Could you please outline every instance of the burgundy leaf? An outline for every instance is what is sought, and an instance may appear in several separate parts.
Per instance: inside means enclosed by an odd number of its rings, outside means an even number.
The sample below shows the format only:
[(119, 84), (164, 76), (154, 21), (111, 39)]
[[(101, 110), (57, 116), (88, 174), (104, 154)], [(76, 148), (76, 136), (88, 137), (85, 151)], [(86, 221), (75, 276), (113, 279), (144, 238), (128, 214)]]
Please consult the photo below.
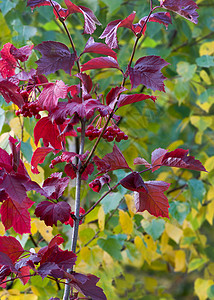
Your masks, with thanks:
[(62, 69), (67, 73), (70, 75), (75, 61), (76, 59), (75, 54), (71, 53), (68, 47), (64, 44), (59, 42), (51, 41), (45, 41), (33, 48), (43, 53), (42, 54), (42, 58), (41, 58), (36, 62), (38, 65), (37, 73), (39, 74), (43, 74), (48, 75), (48, 74), (56, 72), (58, 70)]
[(146, 186), (147, 192), (135, 192), (135, 201), (136, 211), (138, 212), (142, 212), (146, 210), (151, 214), (157, 217), (162, 216), (160, 217), (165, 217), (169, 218), (168, 211), (169, 206), (167, 197), (164, 195), (164, 191), (166, 191), (170, 185), (171, 184), (161, 181), (147, 181), (149, 182), (144, 182), (145, 186)]
[[(35, 7), (46, 6), (52, 6), (50, 0), (28, 0), (27, 5), (27, 6), (31, 7), (32, 11)], [(55, 10), (56, 9), (58, 12), (61, 18), (65, 18), (66, 19), (69, 14), (68, 10), (61, 7), (56, 1), (52, 1), (53, 5), (54, 5), (55, 9), (54, 8), (53, 11), (57, 19), (58, 17), (58, 15)]]
[[(169, 24), (172, 24), (171, 17), (169, 12), (159, 12), (157, 13), (151, 14), (151, 15), (148, 22), (157, 22), (164, 25), (167, 29)], [(140, 32), (145, 23), (147, 19), (147, 16), (146, 16), (141, 19), (140, 20), (138, 24), (134, 24), (135, 29), (135, 33), (136, 33)]]
[(71, 209), (70, 205), (66, 202), (61, 202), (55, 203), (47, 201), (42, 201), (42, 202), (38, 204), (35, 210), (35, 214), (40, 220), (44, 220), (44, 221), (47, 226), (52, 226), (53, 228), (53, 223), (56, 227), (57, 225), (57, 221), (59, 221), (62, 223), (63, 223), (69, 220)]
[(87, 181), (88, 180), (88, 176), (92, 174), (94, 170), (94, 166), (91, 162), (90, 165), (89, 163), (82, 174), (82, 175), (81, 179)]
[(54, 246), (50, 247), (48, 247), (46, 251), (42, 253), (42, 258), (40, 262), (40, 266), (41, 266), (45, 263), (51, 262), (55, 263), (58, 267), (63, 269), (66, 270), (73, 267), (75, 263), (76, 259), (77, 256), (71, 251), (66, 250), (64, 251), (59, 248), (58, 245), (55, 244)]
[(164, 86), (163, 80), (167, 78), (162, 74), (160, 70), (164, 67), (168, 65), (168, 63), (163, 59), (159, 56), (155, 56), (153, 55), (151, 56), (146, 56), (139, 59), (137, 61), (135, 64), (134, 68), (130, 67), (129, 70), (129, 74), (132, 86), (132, 89), (137, 87), (138, 85), (142, 84), (151, 89), (154, 91), (157, 90), (161, 91), (165, 91)]
[(89, 94), (92, 88), (93, 84), (91, 79), (90, 76), (85, 73), (79, 73), (75, 75), (77, 76), (75, 77), (77, 77), (81, 80), (83, 87), (82, 86), (83, 91), (83, 95)]
[(2, 252), (8, 255), (14, 264), (20, 256), (24, 253), (24, 250), (19, 241), (14, 238), (15, 237), (7, 236), (0, 236), (0, 252)]
[(66, 174), (67, 175), (72, 179), (76, 178), (76, 171), (75, 167), (71, 164), (66, 164), (65, 169), (64, 167), (64, 171)]
[(110, 56), (117, 60), (117, 54), (108, 46), (106, 44), (95, 42), (93, 38), (91, 37), (90, 37), (87, 42), (85, 46), (84, 51), (81, 53), (95, 53)]
[(60, 98), (64, 99), (67, 95), (67, 87), (62, 80), (58, 80), (54, 83), (49, 83), (42, 91), (38, 98), (38, 103), (44, 110), (51, 111), (56, 107), (57, 107), (58, 101)]
[(196, 11), (198, 8), (197, 4), (192, 0), (163, 0), (165, 1), (161, 1), (161, 7), (174, 12), (180, 15), (190, 21), (196, 24), (198, 23), (197, 17), (198, 19), (198, 14)]
[(20, 162), (20, 154), (21, 142), (19, 142), (16, 146), (16, 144), (18, 141), (12, 137), (10, 135), (9, 140), (9, 144), (12, 151), (12, 163), (13, 169), (16, 173), (17, 172)]
[(13, 170), (11, 157), (4, 149), (0, 148), (0, 167), (3, 168), (9, 173)]
[(84, 26), (84, 34), (92, 34), (96, 28), (96, 23), (97, 25), (101, 25), (101, 24), (94, 14), (89, 8), (82, 6), (78, 6), (74, 4), (69, 0), (65, 0), (65, 3), (68, 8), (69, 12), (69, 14), (75, 13), (79, 13), (83, 14), (85, 23)]
[(64, 278), (65, 273), (56, 263), (52, 262), (45, 262), (47, 263), (43, 263), (37, 270), (38, 273), (42, 278), (43, 279), (49, 275), (55, 278)]
[(3, 78), (11, 77), (11, 76), (15, 75), (15, 71), (17, 64), (17, 62), (13, 55), (12, 55), (10, 51), (12, 46), (14, 46), (10, 43), (6, 43), (3, 47), (3, 48), (0, 52), (1, 58), (3, 59), (0, 59), (0, 73)]
[(109, 68), (115, 68), (120, 70), (119, 64), (118, 63), (113, 57), (109, 56), (107, 57), (102, 57), (94, 58), (82, 65), (81, 70), (82, 72), (88, 70), (92, 69)]
[(94, 275), (90, 274), (85, 275), (80, 273), (73, 273), (72, 276), (76, 280), (71, 281), (70, 284), (70, 285), (76, 289), (81, 293), (87, 297), (89, 297), (93, 299), (94, 300), (107, 300), (107, 299), (102, 289), (96, 285), (99, 280), (99, 278)]
[(161, 163), (162, 166), (166, 166), (182, 168), (199, 171), (205, 171), (206, 173), (206, 170), (199, 160), (196, 160), (194, 156), (188, 156), (189, 150), (179, 149), (179, 148), (175, 150), (167, 153), (163, 156)]
[(78, 154), (74, 152), (72, 152), (64, 151), (61, 155), (55, 158), (51, 161), (50, 168), (53, 168), (56, 164), (64, 162), (70, 163), (71, 162), (76, 158), (74, 157), (78, 157)]
[(164, 155), (169, 151), (161, 148), (157, 148), (159, 149), (155, 149), (152, 153), (151, 156), (152, 172), (153, 172), (158, 169), (159, 169), (160, 166), (155, 166), (158, 165), (162, 165), (162, 163), (161, 163), (164, 156)]
[(45, 180), (43, 184), (43, 190), (47, 193), (47, 197), (50, 199), (57, 199), (62, 196), (63, 193), (69, 182), (69, 178), (67, 177), (60, 178), (62, 177), (62, 173), (52, 173), (50, 177)]
[(150, 162), (149, 164), (144, 158), (137, 157), (139, 158), (135, 158), (134, 160), (134, 164), (139, 165), (143, 165), (148, 168), (152, 167), (151, 166)]
[(127, 189), (131, 190), (132, 191), (142, 192), (147, 193), (147, 188), (143, 180), (138, 172), (132, 172), (132, 173), (128, 175), (124, 178), (121, 181), (120, 179), (120, 184)]
[(31, 225), (30, 226), (31, 221), (30, 214), (28, 210), (33, 204), (33, 203), (30, 199), (26, 197), (21, 203), (15, 200), (9, 198), (5, 201), (2, 204), (0, 209), (2, 222), (5, 227), (6, 231), (7, 230), (12, 227), (16, 232), (20, 234), (28, 233), (32, 232), (30, 231)]
[(31, 46), (27, 46), (29, 45), (19, 48), (18, 50), (13, 44), (10, 49), (10, 52), (16, 60), (20, 60), (22, 62), (27, 61), (28, 57), (31, 55), (32, 51), (33, 45)]
[(103, 159), (99, 159), (96, 155), (94, 158), (94, 161), (96, 165), (98, 170), (100, 171), (99, 173), (107, 172), (119, 169), (130, 169), (122, 153), (119, 148), (115, 145), (114, 145), (112, 153), (109, 153), (104, 156)]
[(39, 174), (39, 172), (37, 168), (38, 164), (43, 163), (48, 153), (54, 152), (52, 151), (55, 149), (48, 147), (40, 147), (36, 149), (33, 154), (31, 161), (31, 169), (34, 174)]
[(157, 98), (154, 96), (147, 95), (143, 94), (134, 94), (130, 95), (120, 95), (117, 106), (120, 107), (130, 104), (142, 101), (148, 99), (154, 100), (152, 101), (156, 102), (155, 101)]
[(11, 101), (15, 104), (20, 108), (24, 103), (24, 101), (22, 95), (20, 94), (19, 87), (15, 84), (7, 80), (3, 80), (1, 81), (0, 82), (0, 92), (7, 103), (8, 103)]
[(123, 20), (116, 20), (109, 23), (100, 37), (101, 39), (105, 38), (105, 42), (111, 49), (116, 48), (118, 48), (117, 33), (117, 31), (119, 27), (123, 27), (131, 29), (134, 33), (133, 23), (135, 16), (136, 12), (133, 12), (133, 13)]
[(126, 88), (122, 87), (114, 87), (116, 88), (112, 88), (108, 93), (106, 97), (106, 104), (109, 105), (111, 104), (111, 108), (113, 106), (115, 101), (122, 92), (127, 90)]
[(6, 288), (6, 283), (2, 284), (2, 283), (6, 278), (8, 276), (11, 274), (11, 270), (10, 267), (3, 265), (0, 269), (0, 284), (2, 288)]

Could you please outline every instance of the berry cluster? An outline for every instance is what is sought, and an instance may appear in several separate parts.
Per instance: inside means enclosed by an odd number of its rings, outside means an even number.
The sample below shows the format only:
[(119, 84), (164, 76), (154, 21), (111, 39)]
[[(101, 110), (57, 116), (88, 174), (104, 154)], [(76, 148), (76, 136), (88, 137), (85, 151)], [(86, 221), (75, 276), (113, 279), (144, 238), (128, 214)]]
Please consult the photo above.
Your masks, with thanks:
[(35, 102), (28, 102), (24, 103), (22, 107), (18, 110), (17, 109), (16, 114), (18, 117), (21, 113), (24, 117), (30, 117), (30, 119), (33, 115), (36, 119), (40, 119), (41, 117), (42, 116), (38, 113), (42, 110), (40, 106)]
[(38, 105), (37, 101), (35, 101), (29, 102), (28, 99), (29, 93), (26, 91), (22, 91), (21, 94), (23, 98), (25, 103), (24, 103), (22, 107), (16, 111), (16, 115), (19, 116), (21, 114), (25, 117), (30, 117), (34, 116), (36, 119), (40, 119), (41, 117), (42, 116), (38, 113), (43, 109)]
[[(122, 131), (121, 131), (119, 127), (115, 125), (111, 126), (108, 126), (103, 134), (103, 136), (101, 136), (109, 142), (111, 142), (115, 139), (116, 142), (120, 142), (122, 140), (127, 140), (128, 138), (128, 136)], [(89, 125), (86, 130), (85, 132), (85, 136), (89, 138), (90, 142), (91, 141), (98, 137), (100, 134), (102, 130), (102, 128), (98, 129), (99, 128), (92, 126), (94, 125)], [(76, 131), (81, 132), (81, 128), (79, 126)]]

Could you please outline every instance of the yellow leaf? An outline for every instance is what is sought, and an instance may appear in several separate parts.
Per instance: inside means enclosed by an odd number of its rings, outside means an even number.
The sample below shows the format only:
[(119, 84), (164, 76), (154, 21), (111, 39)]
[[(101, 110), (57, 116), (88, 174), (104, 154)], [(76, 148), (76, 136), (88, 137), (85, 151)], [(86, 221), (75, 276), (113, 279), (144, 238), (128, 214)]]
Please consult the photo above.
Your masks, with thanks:
[(206, 300), (208, 296), (207, 294), (207, 290), (212, 284), (213, 286), (213, 280), (205, 280), (201, 278), (197, 278), (194, 284), (194, 289), (196, 294), (199, 298), (199, 300)]
[(204, 164), (205, 169), (209, 172), (207, 173), (206, 172), (201, 172), (201, 174), (200, 179), (204, 179), (210, 174), (207, 174), (210, 172), (214, 169), (214, 156), (212, 156), (208, 158)]
[(123, 211), (124, 210), (119, 210), (119, 221), (121, 225), (122, 229), (125, 234), (130, 235), (133, 231), (133, 222), (131, 218), (128, 213)]
[(145, 277), (144, 279), (145, 289), (150, 292), (153, 293), (154, 293), (155, 290), (157, 286), (157, 280), (155, 278), (151, 277)]
[(5, 228), (3, 224), (2, 223), (1, 221), (0, 223), (0, 236), (4, 236), (5, 232)]
[(39, 296), (40, 296), (40, 292), (39, 291), (35, 286), (31, 286), (31, 289), (34, 295)]
[[(23, 117), (17, 118), (19, 117), (16, 117), (12, 119), (9, 124), (10, 124), (10, 126), (12, 130), (19, 139), (22, 140), (22, 128), (21, 124), (23, 121)], [(23, 128), (24, 132), (23, 130), (23, 141), (26, 142), (30, 137), (29, 133)]]
[(37, 167), (39, 172), (39, 174), (36, 174), (32, 173), (30, 164), (29, 163), (25, 163), (25, 167), (31, 179), (31, 180), (36, 182), (40, 185), (42, 185), (42, 184), (44, 180), (44, 172), (43, 168), (39, 166)]
[(132, 218), (136, 212), (135, 204), (134, 199), (134, 197), (132, 195), (128, 194), (126, 194), (125, 197), (126, 204), (128, 208), (129, 212), (131, 216)]
[(21, 300), (37, 300), (38, 298), (38, 296), (37, 295), (29, 294), (22, 294), (20, 298), (18, 299)]
[(190, 121), (194, 127), (195, 126), (200, 132), (202, 132), (212, 125), (213, 120), (211, 116), (191, 116), (190, 119)]
[(210, 77), (209, 76), (205, 70), (201, 70), (200, 72), (200, 76), (206, 84), (210, 85), (211, 83)]
[(166, 223), (165, 225), (165, 229), (168, 236), (178, 244), (183, 234), (183, 231), (181, 229), (174, 225), (169, 223)]
[(105, 213), (102, 206), (100, 206), (98, 213), (98, 223), (100, 231), (103, 231), (105, 228)]
[(200, 56), (207, 55), (212, 55), (214, 52), (214, 41), (209, 42), (203, 43), (200, 47), (200, 51), (199, 49)]
[(186, 256), (184, 251), (182, 250), (179, 250), (175, 251), (175, 266), (174, 271), (177, 272), (185, 272), (186, 270)]
[(81, 257), (84, 261), (88, 263), (91, 257), (91, 251), (89, 247), (84, 247), (82, 248), (81, 248), (79, 257), (80, 255)]
[(210, 223), (208, 224), (213, 225), (214, 209), (214, 199), (212, 202), (207, 205), (206, 216), (206, 220)]
[(35, 225), (37, 229), (44, 239), (49, 243), (52, 238), (53, 238), (52, 231), (53, 228), (50, 226), (46, 226), (44, 222), (44, 221), (39, 220), (37, 219), (33, 219), (32, 223), (31, 223), (33, 227), (34, 233), (35, 231)]
[(173, 151), (174, 150), (180, 146), (184, 144), (183, 140), (179, 140), (175, 141), (168, 146), (167, 148), (169, 151)]

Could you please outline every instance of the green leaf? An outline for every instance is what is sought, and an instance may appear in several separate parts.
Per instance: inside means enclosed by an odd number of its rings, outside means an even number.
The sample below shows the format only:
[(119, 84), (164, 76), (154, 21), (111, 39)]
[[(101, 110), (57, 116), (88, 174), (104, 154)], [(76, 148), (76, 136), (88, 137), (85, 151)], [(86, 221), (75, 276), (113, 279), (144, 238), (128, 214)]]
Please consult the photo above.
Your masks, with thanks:
[(206, 192), (206, 190), (204, 186), (204, 183), (200, 180), (194, 179), (190, 179), (188, 182), (188, 184), (190, 192), (190, 198), (191, 204), (197, 211), (198, 207), (198, 203), (200, 202), (202, 204), (203, 199)]
[(188, 272), (191, 272), (197, 269), (198, 269), (204, 265), (208, 260), (207, 258), (194, 258), (196, 259), (192, 259), (189, 264), (188, 268)]
[(116, 9), (120, 8), (121, 4), (122, 4), (123, 0), (102, 0), (109, 8), (109, 13), (112, 14)]
[(184, 219), (185, 221), (186, 216), (189, 214), (190, 210), (190, 204), (188, 202), (184, 202), (174, 201), (170, 203), (170, 206), (169, 211), (173, 218), (175, 218), (182, 226)]
[(16, 7), (17, 3), (15, 1), (7, 0), (3, 0), (2, 2), (1, 0), (0, 6), (0, 10), (1, 10), (3, 15), (5, 15), (12, 9)]
[(183, 81), (188, 81), (192, 79), (196, 71), (197, 67), (195, 64), (192, 65), (187, 62), (179, 62), (177, 65), (177, 73), (181, 76)]
[(24, 156), (27, 160), (29, 162), (31, 162), (32, 154), (33, 156), (32, 146), (30, 144), (30, 140), (29, 142), (30, 138), (27, 142), (23, 142), (22, 140), (21, 146), (21, 150)]
[(214, 298), (214, 285), (213, 285), (209, 287), (207, 291), (207, 294), (210, 300), (213, 300)]
[(101, 201), (105, 214), (109, 213), (110, 211), (115, 209), (117, 207), (124, 195), (122, 193), (118, 192), (114, 193), (111, 193), (109, 194)]
[(214, 65), (214, 56), (206, 55), (204, 55), (196, 59), (196, 62), (198, 66), (203, 67), (210, 68), (208, 67), (213, 67)]
[(117, 260), (121, 260), (122, 258), (121, 252), (122, 246), (120, 243), (120, 242), (113, 238), (110, 238), (106, 240), (104, 239), (99, 239), (97, 242), (98, 246), (108, 253), (114, 258)]
[(152, 222), (150, 222), (146, 220), (142, 220), (141, 223), (142, 226), (146, 232), (148, 234), (152, 236), (153, 240), (157, 240), (161, 235), (163, 232), (165, 228), (165, 221), (162, 219), (153, 219)]

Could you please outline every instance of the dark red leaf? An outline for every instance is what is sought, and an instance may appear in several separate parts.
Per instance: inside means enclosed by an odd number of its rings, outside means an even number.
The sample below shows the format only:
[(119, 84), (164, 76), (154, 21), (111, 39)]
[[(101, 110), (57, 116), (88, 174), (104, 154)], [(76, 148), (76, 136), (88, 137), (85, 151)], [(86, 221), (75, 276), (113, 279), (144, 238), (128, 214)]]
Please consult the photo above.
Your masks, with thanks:
[(51, 41), (45, 41), (35, 47), (34, 48), (42, 53), (42, 57), (36, 62), (38, 65), (37, 73), (39, 74), (43, 74), (48, 75), (48, 74), (56, 72), (58, 70), (62, 69), (67, 73), (70, 75), (75, 61), (76, 59), (75, 54), (71, 53), (68, 47), (64, 44), (59, 42)]
[(88, 180), (88, 176), (92, 174), (94, 170), (94, 166), (91, 162), (90, 165), (89, 163), (82, 174), (82, 175), (81, 179), (87, 181)]
[(80, 273), (73, 273), (72, 276), (73, 277), (76, 279), (72, 281), (71, 280), (70, 285), (76, 289), (81, 293), (87, 297), (89, 297), (93, 299), (94, 300), (107, 300), (107, 299), (102, 289), (96, 285), (99, 280), (99, 278), (94, 275), (90, 274), (85, 275)]
[(130, 95), (120, 95), (117, 106), (120, 107), (130, 104), (142, 101), (148, 99), (154, 100), (152, 101), (156, 102), (155, 101), (157, 98), (154, 96), (147, 95), (143, 94), (134, 94)]
[(47, 194), (47, 198), (52, 199), (57, 199), (62, 196), (63, 193), (69, 182), (69, 178), (67, 177), (60, 178), (62, 177), (62, 173), (52, 173), (50, 177), (45, 180), (42, 187), (43, 187), (43, 189)]
[(20, 279), (24, 285), (27, 284), (31, 277), (30, 274), (30, 269), (32, 269), (28, 266), (25, 266), (23, 267), (19, 270), (20, 274)]
[(133, 13), (123, 20), (116, 20), (109, 23), (100, 37), (101, 39), (105, 38), (105, 42), (111, 49), (116, 48), (118, 48), (117, 33), (118, 28), (121, 27), (129, 28), (130, 29), (134, 32), (133, 23), (135, 16), (136, 13), (134, 11)]
[(155, 149), (152, 153), (151, 157), (152, 171), (153, 172), (158, 169), (159, 169), (160, 166), (156, 166), (156, 165), (160, 165), (163, 163), (161, 163), (164, 156), (164, 155), (169, 151), (161, 148), (157, 148), (159, 149)]
[(13, 170), (11, 157), (4, 149), (0, 148), (0, 167), (3, 168), (9, 173)]
[(10, 52), (16, 60), (20, 60), (22, 62), (27, 61), (28, 57), (31, 55), (32, 51), (33, 45), (31, 46), (27, 46), (29, 45), (19, 48), (18, 50), (13, 44), (10, 49)]
[(37, 206), (35, 210), (35, 214), (40, 220), (44, 220), (44, 221), (47, 226), (52, 226), (53, 228), (53, 223), (56, 227), (57, 225), (57, 221), (59, 221), (62, 223), (63, 223), (69, 220), (71, 209), (70, 205), (66, 202), (61, 202), (55, 203), (47, 201), (41, 201)]
[(198, 8), (197, 4), (192, 0), (163, 0), (165, 1), (161, 1), (161, 7), (174, 12), (185, 18), (190, 21), (196, 24), (198, 23), (197, 17), (198, 19), (198, 14), (196, 11)]
[(120, 68), (118, 63), (113, 57), (107, 56), (109, 57), (102, 57), (94, 58), (82, 65), (81, 70), (82, 72), (88, 70), (92, 69), (109, 68), (115, 68), (120, 70)]
[(64, 167), (64, 171), (66, 174), (67, 175), (72, 179), (76, 178), (76, 170), (72, 164), (66, 164), (65, 169)]
[(31, 169), (34, 174), (39, 174), (39, 172), (37, 168), (38, 164), (43, 163), (48, 153), (50, 153), (54, 151), (54, 149), (49, 147), (38, 147), (34, 152), (31, 161)]
[(139, 158), (135, 158), (134, 160), (134, 164), (139, 165), (143, 165), (148, 168), (152, 167), (151, 166), (150, 162), (149, 164), (144, 158), (137, 157)]
[(2, 59), (0, 61), (0, 73), (3, 78), (11, 77), (11, 76), (15, 75), (15, 71), (17, 64), (17, 62), (13, 55), (12, 55), (10, 51), (12, 46), (14, 46), (10, 43), (6, 43), (3, 47), (3, 48), (0, 52), (0, 54)]
[(24, 101), (22, 95), (20, 94), (19, 87), (15, 84), (7, 80), (3, 80), (1, 81), (0, 82), (0, 92), (7, 103), (8, 103), (11, 101), (15, 104), (20, 108), (24, 103)]
[(199, 160), (196, 160), (194, 156), (188, 156), (189, 150), (179, 149), (179, 148), (175, 150), (167, 153), (163, 156), (163, 158), (160, 165), (165, 166), (182, 168), (199, 171), (206, 171), (206, 170)]
[(91, 182), (89, 183), (89, 187), (95, 192), (100, 192), (101, 189), (104, 184), (110, 183), (111, 179), (109, 175), (105, 174), (101, 176), (99, 176)]
[(142, 192), (147, 193), (147, 188), (143, 180), (138, 172), (132, 172), (132, 173), (128, 175), (124, 178), (121, 181), (120, 179), (120, 184), (127, 189), (131, 190), (132, 191)]
[(98, 170), (100, 171), (99, 173), (107, 172), (119, 169), (130, 169), (122, 153), (119, 148), (115, 145), (114, 145), (112, 153), (109, 153), (104, 156), (103, 159), (99, 159), (96, 155), (94, 158), (94, 161), (96, 165)]
[(43, 279), (49, 275), (55, 278), (64, 278), (65, 272), (54, 262), (45, 262), (47, 263), (43, 263), (37, 270), (38, 273), (42, 278)]
[[(167, 29), (169, 24), (172, 24), (171, 17), (169, 12), (159, 12), (157, 13), (151, 14), (151, 15), (148, 22), (157, 22), (164, 25)], [(147, 16), (145, 16), (137, 23), (139, 24), (134, 24), (135, 29), (135, 33), (136, 33), (140, 32), (145, 23), (147, 19)]]
[(97, 25), (101, 25), (101, 24), (94, 14), (89, 8), (82, 6), (78, 6), (74, 4), (69, 0), (65, 0), (65, 3), (68, 8), (69, 12), (69, 14), (75, 13), (79, 13), (83, 14), (85, 23), (84, 26), (84, 34), (92, 34), (96, 28), (96, 23)]
[(85, 96), (85, 95), (89, 94), (92, 88), (93, 84), (91, 79), (90, 76), (85, 73), (80, 73), (76, 74), (76, 78), (77, 76), (82, 82), (83, 95)]
[(11, 270), (10, 267), (3, 265), (0, 269), (0, 285), (2, 288), (6, 288), (6, 283), (2, 284), (1, 282), (3, 282), (6, 278), (8, 276), (11, 274)]
[(138, 212), (142, 212), (146, 210), (151, 214), (157, 217), (162, 216), (160, 217), (165, 217), (169, 218), (168, 211), (169, 206), (167, 197), (164, 195), (164, 191), (166, 191), (170, 185), (171, 184), (161, 181), (147, 181), (149, 182), (144, 182), (145, 186), (146, 186), (147, 192), (135, 192), (135, 201), (136, 211)]
[(22, 234), (27, 233), (31, 233), (30, 229), (31, 227), (30, 222), (31, 224), (30, 212), (29, 214), (28, 210), (33, 204), (33, 203), (30, 199), (26, 197), (21, 203), (13, 199), (7, 198), (9, 199), (5, 200), (1, 206), (1, 210), (0, 208), (2, 222), (5, 227), (6, 231), (7, 230), (12, 227), (17, 233)]
[(19, 142), (16, 146), (16, 144), (18, 141), (12, 137), (10, 135), (9, 140), (9, 144), (12, 151), (12, 163), (13, 169), (16, 173), (18, 170), (18, 169), (20, 162), (20, 154), (21, 142)]
[(137, 61), (135, 64), (134, 68), (130, 67), (129, 70), (129, 74), (132, 86), (132, 89), (137, 87), (137, 86), (141, 84), (145, 85), (148, 89), (152, 89), (153, 91), (157, 90), (161, 91), (165, 91), (164, 86), (163, 80), (167, 78), (162, 74), (160, 70), (164, 67), (168, 65), (168, 63), (163, 59), (159, 56), (155, 56), (153, 55), (151, 56), (146, 56), (139, 59)]
[(95, 53), (110, 56), (117, 60), (117, 56), (116, 52), (115, 52), (108, 46), (106, 44), (95, 42), (93, 38), (91, 37), (90, 37), (87, 42), (85, 46), (84, 50), (82, 54), (85, 53)]
[(8, 255), (14, 264), (20, 256), (24, 253), (24, 250), (19, 241), (14, 238), (15, 237), (7, 236), (0, 236), (0, 252), (2, 252)]
[(116, 88), (112, 88), (108, 93), (106, 97), (106, 104), (109, 105), (111, 104), (111, 108), (113, 106), (115, 101), (122, 92), (127, 90), (126, 88), (122, 87), (114, 87)]
[(67, 87), (62, 80), (58, 80), (54, 83), (49, 83), (42, 91), (38, 98), (38, 103), (44, 110), (51, 111), (56, 107), (57, 107), (58, 101), (60, 98), (64, 99), (67, 95)]
[[(27, 5), (27, 6), (31, 7), (32, 11), (35, 7), (46, 6), (52, 6), (50, 2), (50, 0), (28, 0)], [(56, 1), (52, 1), (53, 4), (55, 8), (53, 11), (57, 19), (58, 17), (58, 15), (55, 10), (56, 9), (61, 17), (66, 19), (69, 14), (68, 10), (61, 7)]]

